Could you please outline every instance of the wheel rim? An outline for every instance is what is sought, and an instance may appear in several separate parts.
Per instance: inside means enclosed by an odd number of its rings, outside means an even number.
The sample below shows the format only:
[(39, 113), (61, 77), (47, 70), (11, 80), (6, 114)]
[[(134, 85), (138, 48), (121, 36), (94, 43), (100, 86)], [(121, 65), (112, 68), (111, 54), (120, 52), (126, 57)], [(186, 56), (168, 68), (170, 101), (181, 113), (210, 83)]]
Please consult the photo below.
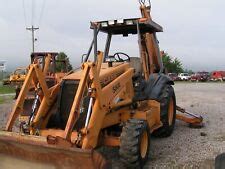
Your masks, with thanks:
[(174, 110), (174, 102), (172, 97), (171, 96), (170, 100), (168, 114), (168, 118), (169, 126), (171, 126), (173, 122)]
[(144, 131), (144, 133), (142, 135), (140, 149), (140, 153), (142, 158), (144, 159), (146, 156), (148, 149), (148, 140), (149, 142), (148, 138), (149, 140), (148, 136), (147, 131)]

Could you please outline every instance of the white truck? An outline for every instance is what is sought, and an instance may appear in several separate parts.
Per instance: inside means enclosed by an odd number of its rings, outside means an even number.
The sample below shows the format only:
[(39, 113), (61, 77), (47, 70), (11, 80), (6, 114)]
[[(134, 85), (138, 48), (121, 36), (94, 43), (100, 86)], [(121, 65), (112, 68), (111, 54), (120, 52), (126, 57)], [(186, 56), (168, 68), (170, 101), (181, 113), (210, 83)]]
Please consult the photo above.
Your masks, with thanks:
[(177, 76), (183, 81), (187, 81), (190, 80), (191, 77), (190, 76), (188, 73), (181, 73)]

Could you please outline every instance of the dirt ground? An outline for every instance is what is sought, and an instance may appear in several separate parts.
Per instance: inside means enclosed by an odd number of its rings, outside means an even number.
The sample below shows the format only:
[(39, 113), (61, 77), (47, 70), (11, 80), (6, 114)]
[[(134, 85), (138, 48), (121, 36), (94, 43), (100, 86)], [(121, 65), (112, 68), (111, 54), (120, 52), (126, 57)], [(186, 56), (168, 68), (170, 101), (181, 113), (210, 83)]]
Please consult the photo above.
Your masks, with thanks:
[[(152, 138), (149, 159), (145, 167), (146, 168), (168, 169), (179, 168), (198, 168), (207, 169), (214, 168), (214, 160), (216, 155), (225, 151), (225, 113), (224, 109), (225, 105), (225, 83), (178, 83), (174, 85), (177, 99), (177, 105), (185, 108), (189, 111), (203, 116), (205, 124), (205, 127), (201, 129), (191, 129), (183, 122), (177, 121), (173, 135), (167, 138)], [(10, 104), (13, 102), (7, 102), (0, 105), (0, 129), (3, 129), (8, 113), (11, 109)], [(118, 153), (118, 149), (107, 149), (107, 157), (112, 160), (115, 168), (121, 168), (116, 164), (119, 160)]]

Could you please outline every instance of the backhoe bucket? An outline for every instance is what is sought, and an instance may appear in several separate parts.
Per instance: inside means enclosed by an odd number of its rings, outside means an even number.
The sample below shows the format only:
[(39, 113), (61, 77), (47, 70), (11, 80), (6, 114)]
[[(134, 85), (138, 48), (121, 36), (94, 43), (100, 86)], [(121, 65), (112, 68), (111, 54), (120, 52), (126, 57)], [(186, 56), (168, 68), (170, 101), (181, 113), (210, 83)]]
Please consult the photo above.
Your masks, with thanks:
[(64, 148), (48, 144), (46, 137), (36, 136), (32, 136), (22, 135), (18, 133), (5, 132), (0, 131), (0, 168), (15, 169), (13, 168), (22, 169), (30, 168), (35, 169), (44, 169), (42, 168), (51, 169), (95, 169), (101, 168), (99, 169), (111, 168), (102, 155), (94, 150), (84, 150), (77, 148)]

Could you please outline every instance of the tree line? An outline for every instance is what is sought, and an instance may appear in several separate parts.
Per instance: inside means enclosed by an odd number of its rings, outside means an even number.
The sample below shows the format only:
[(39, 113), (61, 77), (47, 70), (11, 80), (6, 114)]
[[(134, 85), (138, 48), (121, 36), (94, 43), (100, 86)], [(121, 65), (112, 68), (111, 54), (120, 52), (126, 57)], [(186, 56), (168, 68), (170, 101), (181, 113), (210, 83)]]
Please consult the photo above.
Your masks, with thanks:
[[(178, 73), (176, 74), (184, 72), (184, 69), (182, 63), (178, 58), (170, 56), (168, 53), (164, 52), (162, 52), (162, 60), (165, 68), (168, 73)], [(186, 69), (185, 71), (187, 71)]]

